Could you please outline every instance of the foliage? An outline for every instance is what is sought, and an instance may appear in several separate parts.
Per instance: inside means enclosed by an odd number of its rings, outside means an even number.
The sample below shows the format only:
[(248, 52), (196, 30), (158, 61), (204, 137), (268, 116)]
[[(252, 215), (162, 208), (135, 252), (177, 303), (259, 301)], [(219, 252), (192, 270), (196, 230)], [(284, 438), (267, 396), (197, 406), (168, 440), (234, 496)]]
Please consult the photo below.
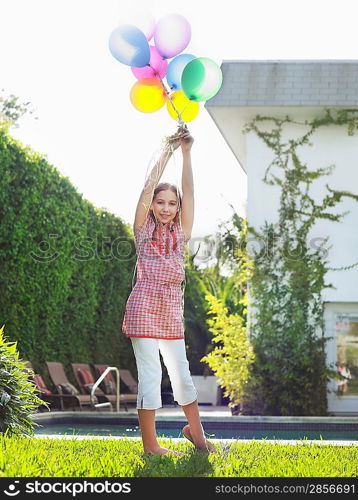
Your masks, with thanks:
[(194, 262), (194, 256), (191, 256), (187, 261), (185, 269), (186, 279), (184, 303), (185, 332), (187, 348), (187, 355), (192, 375), (207, 375), (211, 373), (205, 365), (201, 363), (201, 359), (206, 352), (211, 340), (211, 336), (208, 330), (206, 322), (209, 306), (205, 300), (205, 296), (208, 291), (207, 284), (204, 278), (205, 272), (199, 269)]
[[(0, 117), (4, 122), (8, 122), (9, 125), (13, 125), (15, 128), (19, 126), (18, 121), (25, 113), (33, 114), (34, 111), (30, 102), (20, 102), (18, 97), (12, 94), (6, 96), (4, 95), (0, 96)], [(4, 89), (1, 90), (4, 92)], [(37, 119), (37, 117), (34, 118)]]
[[(184, 452), (185, 456), (178, 457), (173, 454), (164, 456), (144, 455), (141, 441), (133, 439), (99, 439), (95, 437), (80, 439), (68, 435), (67, 439), (19, 438), (0, 438), (0, 445), (3, 452), (0, 456), (0, 477), (66, 477), (88, 477), (119, 478), (142, 477), (251, 477), (343, 477), (357, 477), (358, 446), (339, 446), (327, 443), (315, 443), (302, 441), (295, 444), (275, 442), (263, 440), (234, 441), (227, 445), (217, 443), (218, 452), (209, 456), (205, 453), (193, 451), (194, 447), (188, 442), (159, 438), (161, 446)], [(348, 488), (352, 484), (334, 485)], [(335, 491), (351, 491), (340, 488)]]
[(120, 361), (125, 368), (135, 369), (135, 363), (129, 340), (120, 332), (126, 300), (129, 294), (135, 259), (133, 240), (130, 228), (114, 215), (95, 207), (78, 193), (68, 179), (64, 177), (42, 156), (25, 147), (8, 135), (7, 127), (0, 128), (0, 190), (2, 197), (0, 212), (1, 233), (0, 238), (0, 262), (2, 273), (2, 295), (0, 305), (0, 318), (11, 331), (12, 339), (18, 342), (18, 347), (22, 357), (31, 361), (36, 372), (40, 373), (51, 387), (47, 373), (45, 361), (58, 361), (64, 363), (71, 382), (75, 383), (70, 366), (70, 362), (103, 363), (119, 366)]
[(238, 314), (228, 314), (228, 309), (223, 306), (222, 302), (209, 293), (206, 298), (210, 305), (210, 312), (214, 317), (208, 319), (209, 329), (213, 334), (213, 342), (218, 345), (206, 356), (201, 360), (208, 363), (210, 367), (218, 378), (219, 385), (224, 389), (224, 396), (229, 397), (230, 401), (229, 406), (236, 406), (240, 403), (245, 392), (249, 376), (249, 365), (254, 361), (254, 354), (248, 338), (247, 331), (243, 317)]
[(219, 240), (220, 244), (216, 252), (217, 262), (215, 274), (219, 276), (219, 270), (225, 267), (232, 273), (228, 276), (220, 279), (225, 282), (223, 287), (216, 287), (221, 293), (215, 295), (207, 294), (206, 299), (210, 305), (210, 312), (211, 316), (207, 321), (213, 336), (212, 340), (213, 348), (202, 360), (208, 364), (218, 378), (219, 384), (224, 390), (224, 395), (230, 399), (229, 406), (235, 406), (240, 405), (246, 392), (249, 376), (249, 368), (254, 358), (253, 350), (248, 337), (247, 326), (247, 307), (248, 303), (247, 284), (251, 275), (252, 264), (246, 249), (247, 243), (247, 226), (246, 221), (234, 212), (232, 226), (228, 228), (224, 222), (221, 226), (222, 236)]
[[(246, 402), (247, 413), (278, 415), (325, 415), (327, 405), (327, 380), (337, 375), (333, 366), (325, 366), (325, 345), (329, 338), (324, 338), (322, 289), (333, 286), (325, 281), (325, 275), (330, 268), (327, 261), (326, 238), (318, 247), (312, 247), (309, 243), (309, 232), (319, 218), (339, 222), (345, 214), (336, 214), (331, 211), (345, 196), (358, 200), (358, 196), (349, 192), (335, 190), (326, 184), (326, 193), (320, 202), (310, 195), (310, 190), (315, 180), (330, 173), (333, 166), (311, 169), (299, 159), (297, 149), (305, 145), (312, 145), (310, 138), (318, 127), (334, 125), (346, 125), (350, 135), (358, 128), (357, 110), (343, 110), (333, 111), (326, 109), (324, 117), (305, 122), (308, 131), (301, 137), (283, 142), (282, 137), (285, 125), (299, 124), (287, 116), (283, 119), (258, 116), (245, 128), (245, 132), (254, 131), (274, 153), (274, 159), (266, 170), (264, 180), (267, 184), (279, 186), (281, 190), (278, 224), (266, 222), (260, 231), (252, 227), (248, 229), (261, 244), (261, 251), (253, 251), (253, 273), (250, 285), (252, 303), (251, 328), (250, 332), (255, 354), (251, 377), (251, 395)], [(263, 121), (265, 126), (263, 131), (258, 127)], [(352, 268), (353, 264), (339, 270)]]
[(207, 237), (205, 240), (208, 247), (208, 253), (212, 256), (213, 264), (204, 270), (204, 277), (208, 289), (215, 297), (220, 299), (227, 308), (229, 313), (237, 313), (241, 315), (246, 324), (245, 298), (243, 298), (247, 291), (248, 269), (248, 265), (246, 248), (247, 242), (247, 228), (246, 221), (234, 211), (234, 207), (230, 205), (233, 211), (232, 218), (227, 221), (223, 221), (219, 226), (216, 237)]
[(39, 405), (43, 405), (47, 406), (47, 403), (40, 399), (35, 392), (37, 390), (36, 385), (29, 380), (29, 372), (27, 371), (25, 362), (20, 360), (16, 342), (6, 342), (3, 332), (4, 324), (0, 330), (0, 434), (5, 434), (9, 436), (33, 435), (33, 427), (39, 425), (31, 419), (31, 414)]
[(186, 331), (186, 336), (188, 347), (188, 357), (192, 373), (196, 375), (208, 375), (213, 373), (213, 369), (209, 363), (203, 364), (203, 356), (208, 354), (213, 348), (215, 343), (208, 327), (207, 319), (210, 312), (210, 302), (204, 298), (208, 296), (213, 296), (217, 299), (228, 309), (228, 314), (240, 314), (246, 325), (246, 312), (245, 305), (246, 281), (240, 270), (244, 257), (243, 249), (246, 249), (246, 234), (243, 230), (245, 222), (234, 210), (232, 219), (221, 223), (216, 236), (207, 236), (204, 240), (206, 247), (206, 254), (211, 256), (209, 264), (203, 268), (196, 263), (196, 257), (200, 249), (200, 244), (196, 253), (189, 256), (186, 266), (185, 309)]

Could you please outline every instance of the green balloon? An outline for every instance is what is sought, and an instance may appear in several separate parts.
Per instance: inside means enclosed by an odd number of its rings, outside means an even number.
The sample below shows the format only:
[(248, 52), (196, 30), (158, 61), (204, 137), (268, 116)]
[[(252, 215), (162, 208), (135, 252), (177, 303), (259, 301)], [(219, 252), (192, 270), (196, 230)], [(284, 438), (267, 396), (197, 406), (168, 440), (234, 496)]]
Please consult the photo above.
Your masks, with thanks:
[(219, 90), (222, 84), (223, 77), (221, 69), (212, 59), (201, 57), (192, 60), (185, 66), (181, 80), (182, 89), (189, 99), (198, 102), (207, 100), (214, 96)]

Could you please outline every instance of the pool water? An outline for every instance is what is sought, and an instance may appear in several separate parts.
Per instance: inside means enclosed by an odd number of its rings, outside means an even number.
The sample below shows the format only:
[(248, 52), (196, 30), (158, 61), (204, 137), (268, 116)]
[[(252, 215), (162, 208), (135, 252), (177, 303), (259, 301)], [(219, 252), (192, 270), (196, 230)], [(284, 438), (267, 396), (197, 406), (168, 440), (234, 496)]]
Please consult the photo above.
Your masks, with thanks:
[[(204, 422), (204, 428), (208, 437), (214, 439), (242, 439), (295, 440), (302, 440), (306, 439), (311, 440), (329, 440), (358, 441), (358, 430), (316, 430), (294, 429), (235, 429), (214, 427), (211, 423), (210, 428), (206, 427)], [(33, 432), (37, 435), (53, 434), (60, 435), (118, 436), (125, 437), (140, 437), (140, 430), (138, 426), (133, 424), (115, 425), (102, 424), (98, 425), (90, 424), (61, 424), (60, 423), (35, 427)], [(176, 438), (183, 438), (181, 430), (184, 422), (179, 426), (173, 427), (160, 428), (160, 422), (157, 422), (157, 433), (159, 437)]]

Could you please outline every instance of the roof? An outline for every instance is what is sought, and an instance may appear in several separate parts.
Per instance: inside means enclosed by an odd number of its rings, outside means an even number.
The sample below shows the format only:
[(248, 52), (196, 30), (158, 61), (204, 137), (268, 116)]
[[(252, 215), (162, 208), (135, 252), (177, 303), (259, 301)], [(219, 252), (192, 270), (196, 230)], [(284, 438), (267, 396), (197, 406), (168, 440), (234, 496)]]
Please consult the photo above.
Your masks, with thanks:
[(206, 102), (205, 107), (226, 106), (320, 106), (324, 105), (337, 106), (358, 106), (358, 60), (236, 60), (232, 61), (227, 60), (222, 63), (221, 68), (223, 72), (223, 83), (219, 92), (211, 99)]

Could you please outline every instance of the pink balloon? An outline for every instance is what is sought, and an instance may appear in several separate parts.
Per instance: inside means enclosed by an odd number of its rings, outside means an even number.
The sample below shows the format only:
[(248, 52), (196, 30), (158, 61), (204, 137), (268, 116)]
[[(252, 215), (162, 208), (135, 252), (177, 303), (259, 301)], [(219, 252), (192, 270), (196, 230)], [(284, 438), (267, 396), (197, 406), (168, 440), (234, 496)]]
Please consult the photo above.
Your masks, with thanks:
[(154, 36), (155, 45), (159, 53), (166, 58), (171, 58), (175, 56), (185, 49), (189, 43), (191, 38), (191, 28), (189, 23), (186, 18), (178, 14), (170, 14), (160, 19), (155, 27)]
[(166, 74), (168, 66), (167, 60), (162, 57), (159, 53), (155, 46), (150, 46), (150, 60), (149, 62), (150, 66), (138, 67), (131, 67), (132, 72), (137, 79), (148, 78), (158, 78), (158, 75), (162, 79)]

